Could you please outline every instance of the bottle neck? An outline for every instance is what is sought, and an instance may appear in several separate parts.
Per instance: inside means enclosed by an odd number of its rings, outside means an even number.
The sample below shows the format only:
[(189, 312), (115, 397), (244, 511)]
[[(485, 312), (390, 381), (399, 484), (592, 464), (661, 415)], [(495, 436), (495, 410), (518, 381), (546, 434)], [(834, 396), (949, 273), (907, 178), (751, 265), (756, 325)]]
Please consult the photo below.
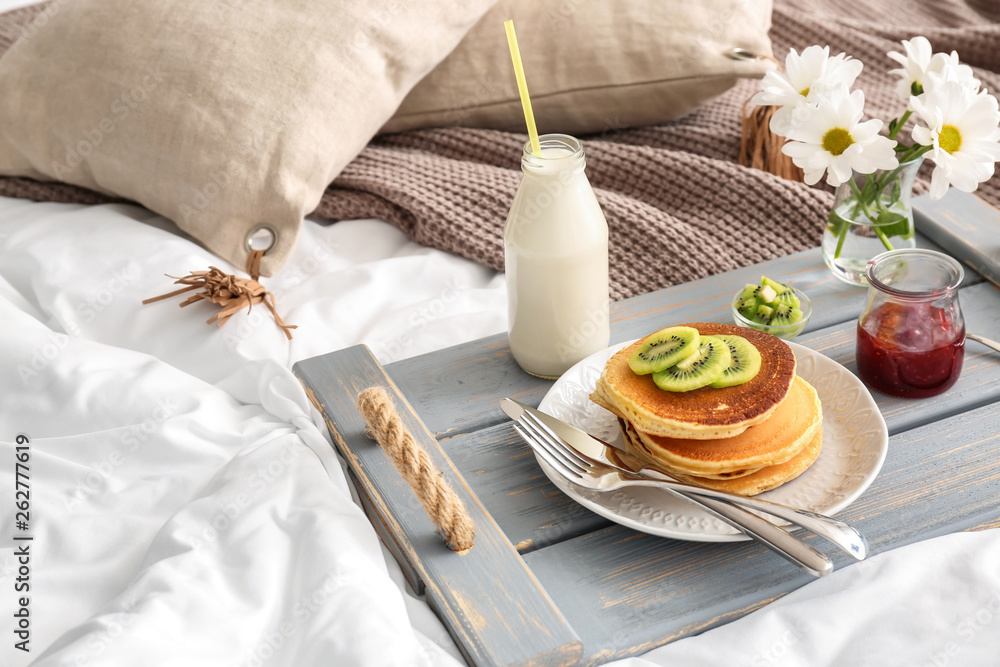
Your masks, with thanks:
[(582, 144), (578, 139), (569, 135), (561, 134), (548, 134), (539, 136), (539, 142), (541, 149), (541, 155), (534, 155), (530, 142), (524, 145), (521, 162), (523, 171), (526, 175), (549, 176), (556, 176), (570, 174), (582, 171), (586, 165), (585, 155)]

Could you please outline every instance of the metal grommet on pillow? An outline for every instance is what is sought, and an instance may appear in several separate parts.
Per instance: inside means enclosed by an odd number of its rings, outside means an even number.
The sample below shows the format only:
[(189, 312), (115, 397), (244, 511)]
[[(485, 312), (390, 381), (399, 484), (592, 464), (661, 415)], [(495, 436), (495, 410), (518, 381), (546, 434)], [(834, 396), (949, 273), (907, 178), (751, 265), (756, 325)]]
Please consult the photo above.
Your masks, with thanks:
[(759, 56), (748, 49), (737, 47), (724, 52), (725, 56), (734, 60), (753, 60)]
[(739, 47), (736, 47), (723, 52), (723, 55), (731, 59), (741, 61), (768, 60), (780, 66), (779, 62), (773, 55), (760, 53), (756, 53), (747, 49)]
[(272, 248), (275, 244), (277, 239), (277, 232), (273, 227), (267, 224), (259, 224), (248, 233), (245, 240), (246, 247), (249, 252), (258, 251), (266, 252)]

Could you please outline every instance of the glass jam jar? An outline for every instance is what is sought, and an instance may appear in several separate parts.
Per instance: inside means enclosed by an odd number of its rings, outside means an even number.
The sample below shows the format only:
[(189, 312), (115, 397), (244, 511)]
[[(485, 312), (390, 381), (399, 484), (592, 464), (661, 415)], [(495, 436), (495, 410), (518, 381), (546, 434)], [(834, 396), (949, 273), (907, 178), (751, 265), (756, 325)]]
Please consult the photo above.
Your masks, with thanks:
[(958, 289), (964, 277), (962, 266), (953, 258), (935, 251), (920, 249), (901, 249), (880, 254), (868, 262), (865, 273), (869, 286), (867, 303), (858, 320), (856, 357), (859, 376), (869, 387), (889, 395), (910, 398), (928, 397), (942, 393), (954, 385), (960, 374), (964, 358), (965, 326), (958, 298)]

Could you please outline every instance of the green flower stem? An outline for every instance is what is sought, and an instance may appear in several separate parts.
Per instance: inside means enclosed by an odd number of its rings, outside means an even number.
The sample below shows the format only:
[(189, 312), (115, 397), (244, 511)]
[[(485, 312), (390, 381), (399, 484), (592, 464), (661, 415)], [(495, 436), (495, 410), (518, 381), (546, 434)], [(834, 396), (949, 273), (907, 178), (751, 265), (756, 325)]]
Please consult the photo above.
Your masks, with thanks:
[(838, 234), (838, 240), (834, 255), (834, 259), (838, 259), (841, 255), (842, 249), (846, 239), (846, 235), (850, 224), (847, 221), (841, 220), (839, 233)]
[(909, 148), (908, 154), (905, 154), (906, 160), (908, 162), (920, 157), (929, 152), (933, 149), (933, 146), (925, 146), (920, 144), (916, 144)]
[[(834, 260), (840, 257), (850, 225), (849, 221), (845, 220), (833, 210), (830, 217), (832, 218), (835, 216), (840, 219), (836, 224), (837, 228), (837, 245), (834, 252)], [(863, 197), (852, 177), (847, 180), (855, 196), (854, 201), (855, 204), (852, 218), (857, 218), (858, 214), (858, 206), (862, 208), (866, 216), (871, 220), (871, 215), (863, 201)]]
[[(889, 207), (899, 198), (898, 188), (884, 196), (888, 198), (884, 202), (882, 193), (896, 181), (908, 164), (930, 151), (933, 147), (916, 144), (910, 146), (897, 147), (899, 165), (894, 169), (867, 175), (863, 185), (859, 186), (853, 178), (847, 181), (852, 193), (853, 202), (845, 202), (845, 206), (850, 208), (850, 220), (860, 220), (862, 215), (871, 223), (870, 225), (886, 250), (894, 250), (893, 245), (889, 239), (893, 236), (907, 237), (910, 232), (910, 223), (908, 219), (898, 219), (900, 214), (892, 212)], [(841, 254), (851, 222), (832, 209), (828, 221), (828, 229), (838, 239), (833, 259), (838, 259)], [(889, 137), (895, 136), (913, 112), (907, 111), (893, 127)]]
[[(873, 217), (865, 202), (866, 197), (864, 196), (852, 177), (847, 181), (854, 195), (854, 207), (852, 218), (857, 218), (860, 209), (868, 219), (874, 221)], [(834, 254), (834, 260), (840, 257), (847, 233), (851, 222), (841, 219), (838, 225), (837, 239), (838, 239)], [(866, 178), (866, 189), (872, 179)], [(831, 211), (831, 217), (837, 215), (835, 211)]]
[[(866, 199), (857, 185), (853, 178), (849, 178), (847, 182), (852, 191), (855, 196), (855, 200), (867, 218), (873, 222), (876, 221), (875, 220), (865, 200)], [(867, 178), (866, 181), (869, 181), (873, 179)]]
[(877, 236), (887, 251), (891, 251), (895, 249), (884, 232), (879, 225), (874, 225), (873, 228)]
[(892, 130), (888, 134), (888, 139), (894, 139), (898, 133), (906, 123), (909, 118), (912, 114), (912, 110), (908, 109), (897, 121)]
[[(890, 251), (894, 249), (885, 234), (877, 223), (877, 219), (872, 214), (863, 197), (862, 193), (852, 178), (848, 182), (857, 200), (868, 219), (873, 223), (872, 227), (885, 248)], [(835, 255), (835, 259), (839, 254), (839, 249), (843, 242), (838, 239), (838, 251)], [(881, 198), (876, 198), (876, 203), (881, 207)], [(865, 181), (879, 180), (868, 177)], [(877, 193), (881, 191), (881, 188), (877, 188), (875, 192), (877, 197)], [(898, 167), (893, 173), (899, 170)]]

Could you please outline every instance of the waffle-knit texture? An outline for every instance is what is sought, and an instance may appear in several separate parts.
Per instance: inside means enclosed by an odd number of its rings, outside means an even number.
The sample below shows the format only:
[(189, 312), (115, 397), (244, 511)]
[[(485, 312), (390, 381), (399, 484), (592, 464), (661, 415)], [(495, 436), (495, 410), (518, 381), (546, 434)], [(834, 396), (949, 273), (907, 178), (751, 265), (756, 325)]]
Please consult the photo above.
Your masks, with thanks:
[[(743, 104), (758, 88), (757, 81), (744, 81), (682, 119), (654, 127), (622, 129), (611, 118), (605, 132), (584, 138), (587, 172), (609, 224), (612, 298), (623, 298), (818, 246), (832, 199), (832, 190), (790, 181), (737, 165)], [(502, 270), (503, 266), (503, 225), (520, 178), (520, 158), (526, 135), (466, 128), (442, 128), (379, 136), (328, 187), (314, 215), (335, 219), (382, 217), (415, 240)], [(902, 48), (898, 41), (924, 34), (937, 52), (956, 50), (990, 91), (1000, 91), (1000, 10), (988, 0), (869, 0), (776, 0), (771, 33), (775, 55), (782, 60), (790, 47), (800, 51), (811, 44), (830, 45), (832, 53), (846, 52), (866, 65), (856, 86), (866, 93), (866, 114), (886, 121), (901, 114), (903, 106), (888, 71), (897, 66), (885, 54)], [(0, 177), (0, 194), (44, 201), (97, 203), (113, 201), (102, 195), (73, 186)], [(0, 14), (0, 51), (9, 47), (45, 4)], [(996, 177), (980, 186), (977, 194), (994, 205), (1000, 205), (1000, 184)], [(914, 186), (917, 194), (927, 191), (931, 166), (925, 163)]]

